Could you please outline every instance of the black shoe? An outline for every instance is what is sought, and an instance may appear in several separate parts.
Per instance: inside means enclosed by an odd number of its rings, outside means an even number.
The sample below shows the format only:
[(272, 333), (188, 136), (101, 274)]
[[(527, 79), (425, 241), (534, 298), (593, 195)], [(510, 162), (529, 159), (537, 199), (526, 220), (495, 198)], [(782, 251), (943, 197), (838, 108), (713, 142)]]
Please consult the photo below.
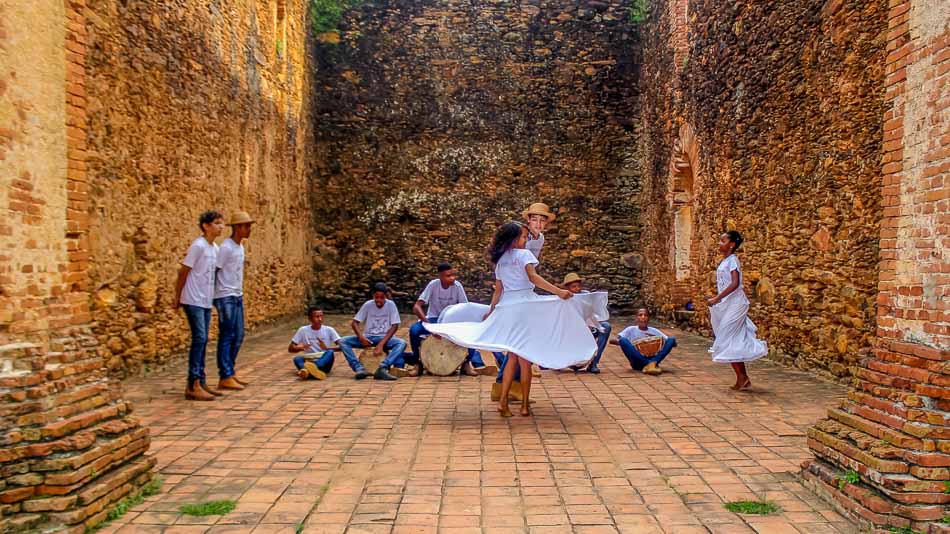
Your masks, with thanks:
[(394, 381), (398, 378), (389, 373), (387, 369), (381, 367), (376, 370), (374, 375), (374, 379), (379, 380), (385, 380)]
[(355, 373), (355, 379), (357, 380), (361, 380), (366, 378), (370, 376), (368, 372), (365, 370), (360, 370)]
[(422, 363), (421, 362), (417, 364), (416, 365), (417, 372), (416, 376), (421, 377), (424, 375), (425, 369)]
[(598, 374), (602, 371), (595, 365), (591, 365), (587, 368), (587, 372), (594, 374)]

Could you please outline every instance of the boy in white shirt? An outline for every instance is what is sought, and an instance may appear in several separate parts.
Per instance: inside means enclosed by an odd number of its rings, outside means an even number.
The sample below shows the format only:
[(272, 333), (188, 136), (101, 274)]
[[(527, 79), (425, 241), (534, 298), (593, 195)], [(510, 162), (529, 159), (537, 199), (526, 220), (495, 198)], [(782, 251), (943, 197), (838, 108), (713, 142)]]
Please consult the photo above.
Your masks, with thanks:
[(217, 360), (219, 372), (218, 389), (242, 390), (247, 383), (236, 375), (235, 365), (237, 356), (243, 341), (245, 332), (243, 290), (243, 276), (245, 260), (245, 252), (242, 241), (250, 236), (253, 220), (246, 211), (234, 212), (228, 224), (232, 229), (232, 235), (223, 241), (218, 250), (216, 265), (215, 290), (213, 304), (218, 313), (219, 335), (217, 345)]
[(373, 288), (372, 299), (364, 303), (351, 322), (351, 327), (356, 335), (343, 338), (338, 342), (357, 380), (370, 376), (354, 353), (354, 348), (375, 347), (376, 355), (381, 355), (384, 350), (388, 351), (387, 357), (381, 361), (379, 368), (373, 373), (376, 380), (398, 380), (389, 371), (391, 366), (405, 367), (403, 356), (406, 346), (406, 341), (394, 337), (401, 321), (398, 310), (394, 302), (387, 298), (389, 290), (386, 284), (378, 283)]
[[(611, 340), (611, 344), (619, 345), (624, 354), (627, 358), (633, 370), (638, 371), (642, 370), (645, 374), (658, 375), (662, 372), (658, 365), (661, 361), (667, 357), (677, 343), (674, 337), (668, 336), (659, 330), (649, 326), (649, 312), (645, 307), (637, 310), (636, 320), (637, 324), (621, 331), (616, 340)], [(633, 343), (639, 339), (656, 336), (664, 338), (664, 344), (661, 350), (652, 356), (648, 357), (639, 352)]]
[[(597, 342), (597, 350), (594, 357), (590, 361), (586, 369), (590, 373), (597, 374), (601, 372), (598, 366), (609, 339), (612, 328), (608, 321), (599, 321), (599, 325), (593, 322), (587, 322), (592, 334)], [(575, 294), (582, 293), (587, 293), (588, 291), (583, 289), (583, 279), (577, 274), (572, 272), (565, 276), (562, 282), (562, 286)], [(582, 366), (576, 366), (571, 368), (576, 372), (581, 370)]]
[(213, 210), (202, 213), (199, 218), (199, 227), (203, 234), (192, 242), (183, 261), (176, 281), (174, 307), (184, 309), (191, 332), (188, 367), (188, 380), (185, 392), (185, 398), (190, 400), (211, 401), (221, 393), (210, 390), (205, 382), (205, 356), (213, 302), (215, 271), (218, 249), (214, 241), (223, 231), (223, 216), (218, 212)]
[[(413, 307), (413, 311), (419, 319), (410, 329), (411, 360), (408, 352), (404, 359), (407, 363), (419, 366), (419, 374), (421, 377), (421, 369), (420, 352), (422, 341), (430, 334), (422, 324), (427, 323), (437, 323), (439, 316), (444, 309), (451, 305), (469, 302), (463, 286), (457, 281), (455, 269), (448, 263), (442, 263), (437, 266), (438, 278), (430, 281), (418, 298)], [(461, 372), (472, 377), (481, 374), (495, 374), (495, 369), (486, 367), (479, 352), (474, 349), (468, 349), (468, 355)], [(397, 367), (393, 372), (405, 373)]]
[(333, 345), (337, 345), (341, 338), (334, 328), (323, 325), (324, 313), (319, 307), (310, 307), (307, 312), (310, 324), (300, 327), (293, 337), (288, 348), (289, 353), (303, 353), (303, 355), (294, 357), (293, 361), (299, 377), (305, 379), (311, 377), (322, 381), (330, 372), (334, 362), (334, 354)]
[(527, 224), (529, 232), (525, 248), (532, 252), (536, 259), (540, 260), (541, 250), (544, 244), (544, 238), (543, 231), (546, 229), (547, 225), (555, 220), (556, 215), (550, 211), (549, 207), (543, 203), (538, 202), (530, 205), (522, 214)]

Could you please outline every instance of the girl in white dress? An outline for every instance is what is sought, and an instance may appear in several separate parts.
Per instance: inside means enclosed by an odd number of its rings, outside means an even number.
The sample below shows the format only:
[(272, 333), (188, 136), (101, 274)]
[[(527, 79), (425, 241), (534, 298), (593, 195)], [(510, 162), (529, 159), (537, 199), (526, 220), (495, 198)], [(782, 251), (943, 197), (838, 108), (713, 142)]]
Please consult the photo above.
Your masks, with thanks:
[(750, 387), (751, 383), (744, 362), (754, 361), (766, 355), (768, 351), (766, 343), (756, 338), (756, 325), (747, 317), (749, 301), (743, 290), (743, 281), (740, 263), (735, 255), (743, 241), (741, 234), (734, 230), (722, 234), (719, 243), (719, 251), (723, 258), (717, 269), (717, 295), (706, 300), (710, 308), (710, 319), (715, 338), (713, 345), (710, 350), (714, 362), (730, 362), (736, 375), (736, 382), (732, 389), (737, 390)]
[[(508, 407), (508, 396), (517, 367), (521, 372), (522, 403), (521, 415), (530, 415), (529, 400), (531, 381), (531, 362), (547, 367), (560, 368), (590, 360), (597, 347), (587, 327), (585, 317), (606, 317), (607, 294), (602, 292), (575, 295), (548, 282), (536, 272), (537, 259), (525, 248), (527, 229), (523, 223), (511, 222), (499, 228), (489, 249), (489, 256), (495, 270), (495, 284), (491, 304), (482, 322), (465, 322), (424, 324), (425, 328), (461, 346), (481, 350), (508, 351), (509, 363), (505, 365), (498, 408), (504, 418), (512, 415)], [(536, 286), (556, 296), (541, 296), (533, 292)]]

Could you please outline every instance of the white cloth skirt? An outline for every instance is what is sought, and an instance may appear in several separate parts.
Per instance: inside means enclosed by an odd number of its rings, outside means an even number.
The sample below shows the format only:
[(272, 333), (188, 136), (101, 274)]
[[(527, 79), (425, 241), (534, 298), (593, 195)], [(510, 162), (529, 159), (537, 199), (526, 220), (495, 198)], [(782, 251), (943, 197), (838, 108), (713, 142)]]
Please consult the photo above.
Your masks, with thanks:
[(715, 338), (713, 345), (709, 350), (712, 354), (712, 360), (716, 362), (734, 363), (754, 361), (766, 355), (768, 351), (766, 342), (756, 338), (757, 328), (747, 315), (749, 302), (743, 293), (733, 293), (721, 302), (710, 308), (710, 319)]
[(567, 301), (555, 296), (539, 296), (531, 290), (504, 291), (501, 299), (488, 319), (481, 320), (490, 307), (480, 304), (468, 303), (451, 306), (443, 310), (438, 324), (423, 323), (426, 329), (464, 347), (495, 352), (511, 352), (543, 367), (558, 369), (585, 362), (591, 359), (597, 348), (586, 322), (588, 318), (599, 321), (608, 319), (606, 292), (577, 294)]

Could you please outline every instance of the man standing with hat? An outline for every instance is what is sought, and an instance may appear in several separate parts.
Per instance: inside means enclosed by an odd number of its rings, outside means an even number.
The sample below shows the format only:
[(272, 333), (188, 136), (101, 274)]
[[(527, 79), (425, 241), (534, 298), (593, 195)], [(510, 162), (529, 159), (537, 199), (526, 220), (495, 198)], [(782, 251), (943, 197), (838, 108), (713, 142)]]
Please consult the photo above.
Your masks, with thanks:
[[(586, 369), (588, 372), (596, 374), (600, 372), (598, 364), (608, 343), (612, 329), (609, 321), (600, 321), (599, 325), (589, 321), (588, 324), (597, 343), (597, 350), (594, 356), (590, 361)], [(582, 293), (587, 293), (588, 291), (583, 289), (583, 279), (577, 274), (572, 272), (566, 275), (562, 282), (562, 287), (575, 294)], [(572, 368), (576, 371), (581, 370), (581, 366), (576, 366)]]
[(244, 338), (245, 326), (244, 322), (243, 277), (245, 258), (245, 252), (242, 241), (250, 236), (253, 220), (246, 211), (237, 211), (232, 214), (228, 224), (232, 229), (232, 234), (221, 245), (217, 256), (214, 299), (213, 303), (218, 313), (219, 335), (217, 346), (217, 361), (219, 372), (218, 389), (240, 390), (248, 383), (236, 375), (235, 368), (236, 358)]

